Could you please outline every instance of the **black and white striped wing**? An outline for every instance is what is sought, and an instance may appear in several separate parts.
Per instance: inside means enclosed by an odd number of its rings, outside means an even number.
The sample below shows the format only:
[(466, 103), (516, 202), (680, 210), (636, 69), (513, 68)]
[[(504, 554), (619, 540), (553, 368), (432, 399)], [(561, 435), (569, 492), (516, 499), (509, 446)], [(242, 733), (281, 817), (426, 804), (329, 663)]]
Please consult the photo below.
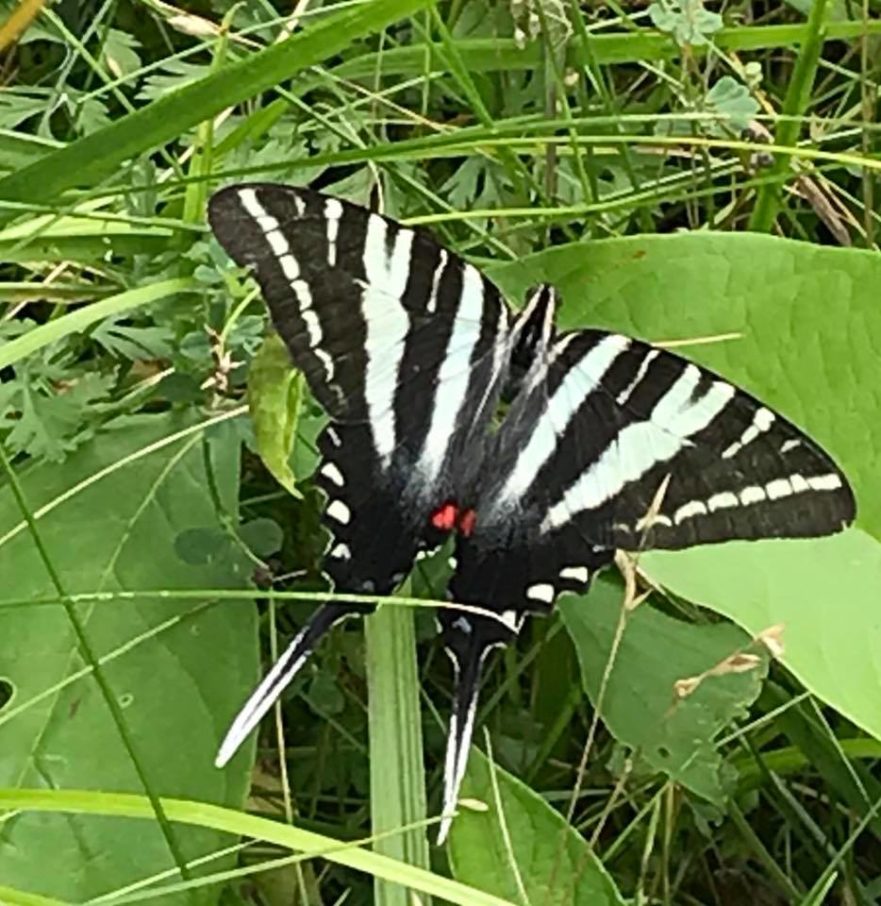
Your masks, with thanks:
[(401, 439), (428, 440), (437, 442), (477, 415), (467, 404), (480, 402), (502, 368), (510, 315), (496, 288), (464, 260), (444, 250), (425, 231), (409, 229), (361, 207), (306, 189), (273, 184), (235, 184), (216, 192), (209, 202), (209, 221), (218, 240), (236, 262), (253, 270), (275, 325), (318, 400), (335, 420), (369, 422), (378, 452), (389, 457)]
[(503, 572), (501, 559), (510, 560), (508, 589), (496, 588), (512, 607), (549, 607), (561, 589), (587, 579), (602, 551), (681, 548), (736, 539), (819, 536), (837, 532), (853, 521), (856, 504), (847, 480), (828, 454), (789, 421), (715, 374), (676, 355), (619, 334), (586, 329), (560, 336), (550, 348), (546, 372), (519, 395), (496, 437), (493, 476), (478, 498), (476, 528), (471, 538), (463, 540), (459, 572), (452, 585), (468, 600), (485, 564)]
[[(399, 573), (402, 555), (379, 549), (378, 528), (388, 522), (384, 546), (407, 545), (428, 525), (428, 514), (448, 496), (454, 497), (463, 477), (465, 452), (485, 431), (505, 381), (511, 314), (495, 287), (474, 268), (442, 248), (425, 232), (408, 229), (371, 211), (307, 189), (258, 183), (227, 186), (210, 198), (209, 219), (219, 241), (237, 263), (252, 268), (277, 329), (316, 396), (335, 422), (320, 440), (319, 483), (329, 496), (324, 519), (339, 540), (329, 548), (329, 571), (339, 587), (350, 590), (384, 587), (386, 577)], [(368, 563), (374, 564), (377, 576), (368, 576)]]
[[(322, 564), (338, 591), (388, 594), (408, 571), (428, 531), (430, 512), (447, 498), (456, 498), (460, 484), (480, 461), (472, 446), (480, 442), (505, 383), (511, 322), (509, 310), (494, 286), (461, 259), (439, 247), (428, 234), (410, 229), (364, 209), (306, 189), (259, 183), (228, 186), (215, 194), (209, 202), (209, 221), (218, 240), (237, 263), (252, 268), (276, 327), (315, 396), (333, 418), (319, 439), (318, 484), (328, 497), (322, 519), (333, 535)], [(299, 669), (327, 628), (347, 614), (364, 608), (332, 604), (319, 609), (238, 714), (217, 761), (225, 763)]]
[(489, 650), (514, 638), (527, 612), (548, 611), (561, 591), (585, 592), (596, 572), (611, 562), (615, 549), (679, 548), (734, 539), (814, 536), (838, 532), (855, 518), (855, 502), (847, 481), (830, 457), (792, 424), (718, 376), (675, 355), (621, 335), (589, 330), (559, 336), (547, 351), (546, 361), (527, 375), (496, 436), (475, 501), (473, 531), (457, 539), (455, 570), (448, 589), (452, 601), (491, 608), (502, 621), (449, 609), (441, 613), (445, 647), (455, 665), (457, 682), (447, 753), (442, 838), (446, 835), (466, 764), (476, 708), (480, 670)]

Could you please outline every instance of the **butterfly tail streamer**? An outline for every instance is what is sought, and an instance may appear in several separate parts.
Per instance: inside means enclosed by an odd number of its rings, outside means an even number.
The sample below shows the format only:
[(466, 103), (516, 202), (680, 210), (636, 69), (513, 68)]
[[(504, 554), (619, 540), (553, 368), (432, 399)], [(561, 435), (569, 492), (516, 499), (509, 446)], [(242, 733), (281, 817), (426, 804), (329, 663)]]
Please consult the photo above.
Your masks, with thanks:
[(441, 845), (448, 835), (466, 768), (473, 734), (483, 665), (489, 652), (500, 643), (498, 639), (481, 631), (480, 621), (460, 621), (470, 627), (467, 635), (463, 630), (457, 644), (447, 644), (446, 650), (454, 665), (454, 687), (453, 706), (449, 726), (445, 761), (442, 817), (436, 844)]
[(214, 765), (220, 769), (227, 764), (307, 661), (324, 635), (339, 621), (361, 609), (357, 605), (330, 603), (318, 608), (276, 662), (236, 715), (218, 751)]

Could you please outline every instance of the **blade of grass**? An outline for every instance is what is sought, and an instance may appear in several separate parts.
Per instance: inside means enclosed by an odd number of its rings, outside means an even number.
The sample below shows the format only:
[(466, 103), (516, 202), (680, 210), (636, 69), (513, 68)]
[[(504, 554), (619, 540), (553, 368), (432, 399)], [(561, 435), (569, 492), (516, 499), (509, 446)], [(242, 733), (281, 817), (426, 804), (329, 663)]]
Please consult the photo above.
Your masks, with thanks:
[[(692, 135), (678, 136), (629, 134), (579, 135), (573, 140), (572, 136), (551, 135), (507, 136), (512, 127), (498, 126), (491, 135), (483, 129), (463, 129), (449, 135), (438, 134), (381, 145), (316, 155), (302, 161), (284, 161), (274, 165), (239, 167), (234, 171), (237, 179), (249, 174), (265, 174), (273, 169), (324, 166), (386, 160), (424, 160), (430, 158), (457, 157), (478, 151), (485, 154), (491, 149), (512, 148), (525, 155), (542, 153), (546, 145), (552, 143), (560, 145), (559, 156), (570, 153), (572, 144), (603, 148), (622, 145), (653, 148), (696, 148), (717, 149), (728, 152), (743, 151), (750, 153), (758, 151), (881, 171), (881, 161), (850, 152), (830, 152), (808, 147), (773, 145), (733, 139), (719, 139)], [(448, 214), (406, 218), (401, 221), (407, 225), (436, 223), (473, 217), (477, 218), (544, 215), (559, 216), (562, 211), (566, 216), (591, 210), (592, 205), (572, 205), (538, 209), (530, 207), (518, 208), (469, 209)], [(762, 176), (757, 182), (769, 181), (774, 177)]]
[[(414, 613), (408, 608), (382, 606), (366, 622), (367, 663), (369, 707), (371, 813), (373, 834), (380, 834), (424, 820), (426, 813), (425, 784), (419, 694), (420, 685), (416, 661)], [(429, 851), (424, 827), (418, 827), (399, 835), (385, 836), (374, 848), (385, 855), (421, 868), (429, 867)], [(406, 889), (377, 876), (375, 883), (375, 903), (379, 906), (407, 906), (410, 902)]]
[[(828, 0), (814, 0), (811, 6), (807, 26), (807, 33), (796, 62), (783, 104), (782, 114), (788, 118), (779, 123), (776, 130), (776, 142), (784, 146), (796, 145), (801, 122), (796, 118), (803, 116), (811, 102), (811, 93), (825, 36)], [(749, 220), (749, 229), (760, 232), (769, 232), (773, 227), (779, 210), (783, 184), (791, 173), (790, 156), (783, 154), (776, 154), (771, 169), (771, 174), (775, 179), (764, 184), (758, 189), (756, 203)]]
[(7, 904), (10, 906), (64, 906), (63, 902), (49, 898), (0, 885), (0, 903)]
[[(683, 50), (668, 36), (647, 29), (636, 32), (598, 35), (587, 33), (586, 47), (570, 46), (566, 56), (566, 67), (577, 66), (585, 53), (589, 53), (595, 64), (629, 63), (679, 58)], [(456, 53), (469, 72), (516, 71), (535, 71), (541, 64), (542, 47), (538, 41), (531, 42), (521, 49), (513, 39), (499, 38), (464, 39), (456, 37)], [(713, 45), (720, 50), (736, 52), (791, 46), (805, 41), (809, 32), (809, 25), (748, 26), (725, 28), (714, 35)], [(413, 76), (424, 72), (426, 56), (431, 60), (433, 69), (438, 61), (437, 45), (420, 44), (386, 50), (382, 54), (382, 71), (385, 76)], [(881, 21), (872, 20), (865, 24), (860, 20), (829, 23), (824, 40), (839, 40), (861, 36), (881, 34)], [(378, 54), (366, 54), (333, 68), (331, 72), (339, 78), (357, 79), (375, 74)], [(706, 52), (706, 47), (690, 46), (688, 52), (698, 57)]]
[[(636, 33), (596, 35), (585, 33), (580, 43), (574, 43), (566, 52), (566, 67), (579, 71), (588, 56), (593, 66), (679, 58), (682, 49), (668, 36), (645, 30)], [(438, 43), (428, 43), (386, 49), (374, 54), (365, 54), (343, 62), (328, 70), (329, 75), (340, 80), (374, 79), (378, 66), (385, 78), (424, 77), (428, 60), (431, 70), (443, 69), (443, 59), (438, 59)], [(521, 49), (513, 39), (465, 39), (457, 37), (455, 42), (457, 58), (468, 73), (507, 72), (534, 72), (541, 64), (541, 45), (534, 41)], [(714, 36), (714, 46), (720, 50), (734, 52), (791, 46), (805, 39), (806, 25), (776, 25), (725, 28)], [(252, 114), (217, 144), (215, 151), (219, 157), (239, 144), (244, 134), (252, 138), (267, 132), (289, 108), (288, 100), (278, 99)], [(830, 22), (825, 32), (826, 41), (881, 34), (881, 21), (872, 20), (864, 24), (860, 21)], [(297, 83), (293, 90), (302, 95), (322, 84), (324, 77), (318, 76)], [(706, 48), (690, 47), (690, 53), (700, 57)]]
[[(167, 815), (172, 821), (226, 832), (269, 842), (288, 849), (299, 851), (385, 879), (462, 906), (512, 906), (510, 902), (425, 870), (400, 862), (381, 854), (364, 849), (362, 843), (346, 843), (276, 821), (211, 804), (163, 797), (161, 801)], [(150, 803), (144, 796), (86, 790), (28, 790), (0, 789), (0, 809), (96, 815), (141, 819), (155, 818)]]

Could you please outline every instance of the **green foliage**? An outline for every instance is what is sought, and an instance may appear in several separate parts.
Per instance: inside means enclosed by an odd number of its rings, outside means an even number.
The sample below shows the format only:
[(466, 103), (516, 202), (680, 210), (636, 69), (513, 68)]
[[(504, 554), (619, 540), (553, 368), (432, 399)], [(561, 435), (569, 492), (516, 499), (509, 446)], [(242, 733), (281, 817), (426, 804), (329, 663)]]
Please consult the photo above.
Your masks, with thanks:
[(296, 496), (301, 496), (295, 486), (295, 476), (289, 464), (300, 415), (304, 385), (302, 376), (291, 370), (289, 353), (282, 340), (275, 334), (270, 334), (266, 339), (251, 364), (248, 374), (248, 400), (257, 450), (266, 467), (287, 491)]
[(625, 902), (611, 878), (585, 840), (530, 788), (491, 762), (477, 750), (473, 750), (462, 789), (463, 805), (451, 831), (449, 847), (451, 865), (456, 878), (513, 903), (544, 903), (560, 906), (576, 903), (594, 904), (598, 906), (624, 906)]
[(672, 35), (679, 45), (700, 46), (709, 43), (710, 37), (721, 29), (723, 25), (722, 17), (718, 14), (707, 10), (701, 0), (659, 0), (650, 5), (649, 14), (652, 22), (659, 30)]
[[(4, 478), (0, 492), (0, 809), (0, 900), (27, 903), (138, 899), (261, 904), (410, 901), (412, 895), (465, 904), (625, 902), (683, 904), (874, 902), (880, 866), (877, 688), (881, 421), (876, 384), (880, 134), (870, 115), (881, 71), (879, 6), (835, 2), (713, 5), (684, 0), (594, 8), (576, 3), (390, 0), (355, 5), (210, 2), (46, 4), (10, 53), (0, 105), (0, 439), (23, 486), (38, 529), (121, 709), (129, 750), (74, 636), (58, 597)], [(625, 589), (611, 570), (586, 598), (563, 601), (561, 618), (533, 621), (515, 649), (488, 663), (475, 742), (492, 737), (492, 766), (475, 748), (448, 850), (426, 854), (439, 801), (450, 678), (430, 610), (386, 604), (371, 624), (369, 656), (359, 621), (334, 630), (282, 699), (278, 719), (222, 773), (211, 766), (218, 741), (259, 671), (251, 579), (274, 592), (263, 637), (265, 660), (293, 637), (326, 585), (317, 568), (327, 540), (311, 475), (324, 414), (266, 334), (265, 310), (202, 224), (204, 200), (216, 186), (247, 177), (309, 184), (426, 226), (451, 247), (490, 269), (516, 305), (533, 283), (552, 280), (563, 292), (562, 328), (595, 324), (659, 341), (688, 341), (681, 351), (747, 387), (815, 435), (844, 464), (858, 491), (861, 528), (829, 541), (730, 545), (638, 558), (637, 593), (659, 584), (618, 628)], [(449, 549), (414, 570), (413, 594), (443, 597)], [(183, 857), (211, 856), (182, 877), (157, 816), (164, 808)], [(225, 848), (242, 836), (256, 839), (233, 860)], [(354, 845), (378, 829), (388, 833), (370, 849)], [(0, 0), (0, 22), (17, 5)]]
[[(71, 367), (71, 361), (53, 361), (50, 356), (31, 357), (18, 373), (17, 380), (7, 382), (0, 387), (0, 424), (7, 429), (6, 443), (12, 453), (25, 452), (34, 457), (58, 461), (94, 434), (96, 407), (108, 400), (110, 390), (115, 381), (113, 376)], [(19, 326), (27, 328), (27, 322), (18, 322)]]
[(560, 609), (578, 655), (585, 690), (616, 740), (636, 753), (636, 772), (663, 772), (678, 784), (722, 808), (731, 792), (731, 770), (715, 747), (719, 732), (746, 713), (757, 697), (767, 670), (767, 657), (761, 646), (752, 645), (749, 636), (731, 624), (693, 624), (672, 618), (645, 603), (630, 611), (618, 587), (606, 580), (598, 582), (588, 597), (563, 601)]
[(659, 552), (646, 555), (644, 565), (650, 576), (675, 593), (706, 606), (730, 618), (754, 636), (776, 626), (782, 626), (782, 660), (804, 686), (875, 737), (881, 737), (881, 723), (872, 676), (881, 650), (881, 629), (874, 614), (877, 589), (881, 586), (881, 548), (875, 538), (862, 531), (854, 529), (834, 538), (799, 542), (731, 543), (719, 548), (694, 549), (675, 560), (669, 554)]
[(759, 111), (759, 105), (745, 85), (730, 76), (722, 76), (707, 93), (705, 99), (705, 109), (709, 112), (718, 114), (721, 127), (716, 129), (716, 134), (723, 134), (727, 131), (739, 134), (748, 128), (753, 119)]

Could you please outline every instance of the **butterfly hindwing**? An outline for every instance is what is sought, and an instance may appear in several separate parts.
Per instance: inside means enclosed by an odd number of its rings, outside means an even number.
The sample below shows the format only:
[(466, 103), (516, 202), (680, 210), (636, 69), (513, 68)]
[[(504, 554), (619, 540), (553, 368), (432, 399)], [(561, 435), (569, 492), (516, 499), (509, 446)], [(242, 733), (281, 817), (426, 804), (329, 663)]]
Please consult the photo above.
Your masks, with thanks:
[(316, 484), (324, 491), (326, 499), (322, 520), (331, 537), (323, 561), (323, 568), (337, 590), (381, 595), (390, 593), (410, 568), (418, 546), (422, 524), (421, 514), (403, 500), (406, 483), (405, 474), (383, 468), (371, 445), (369, 428), (362, 424), (343, 424), (330, 422), (317, 439), (321, 458), (316, 474)]

